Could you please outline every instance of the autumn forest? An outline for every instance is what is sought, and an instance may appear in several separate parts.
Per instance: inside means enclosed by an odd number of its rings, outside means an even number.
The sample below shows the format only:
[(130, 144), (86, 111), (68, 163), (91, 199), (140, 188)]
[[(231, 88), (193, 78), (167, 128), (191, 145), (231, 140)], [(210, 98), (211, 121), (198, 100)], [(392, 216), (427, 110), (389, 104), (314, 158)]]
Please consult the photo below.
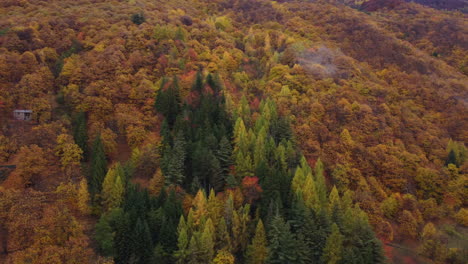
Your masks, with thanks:
[(337, 0), (1, 0), (0, 5), (0, 263), (11, 264), (185, 264), (356, 264), (393, 263), (404, 264), (441, 263), (464, 264), (468, 259), (468, 63), (468, 9), (465, 1)]

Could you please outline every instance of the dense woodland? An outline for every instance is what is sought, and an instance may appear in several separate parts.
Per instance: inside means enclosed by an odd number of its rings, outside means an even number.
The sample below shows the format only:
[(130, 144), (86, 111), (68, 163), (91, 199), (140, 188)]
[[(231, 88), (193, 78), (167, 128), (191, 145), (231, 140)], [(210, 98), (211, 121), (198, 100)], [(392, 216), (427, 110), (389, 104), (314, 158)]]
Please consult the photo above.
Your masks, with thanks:
[[(173, 0), (2, 0), (0, 10), (0, 263), (56, 264), (61, 263), (224, 263), (328, 263), (465, 263), (468, 258), (468, 110), (468, 21), (461, 5), (442, 7), (427, 1), (419, 1), (449, 11), (404, 1), (361, 1)], [(13, 120), (14, 109), (32, 109), (32, 121)]]

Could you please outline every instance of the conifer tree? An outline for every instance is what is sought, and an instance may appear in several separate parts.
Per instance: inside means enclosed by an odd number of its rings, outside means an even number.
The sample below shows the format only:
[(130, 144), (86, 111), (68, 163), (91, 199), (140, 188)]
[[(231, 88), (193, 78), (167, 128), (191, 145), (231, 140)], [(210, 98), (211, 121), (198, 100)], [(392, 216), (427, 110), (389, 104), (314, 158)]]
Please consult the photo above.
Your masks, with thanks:
[(224, 217), (221, 217), (217, 226), (216, 231), (216, 242), (215, 244), (217, 249), (226, 249), (227, 251), (231, 251), (231, 238), (228, 231), (225, 219)]
[(125, 189), (123, 181), (124, 176), (124, 172), (122, 166), (118, 163), (109, 170), (104, 180), (102, 190), (102, 201), (104, 208), (108, 209), (119, 207), (123, 201), (123, 197)]
[(133, 244), (132, 242), (133, 240), (129, 218), (127, 214), (121, 214), (115, 221), (117, 225), (114, 240), (114, 245), (115, 253), (114, 260), (116, 264), (125, 264), (129, 263), (132, 254)]
[(214, 250), (214, 242), (213, 238), (214, 232), (214, 228), (210, 219), (205, 223), (205, 226), (203, 232), (201, 236), (201, 249), (202, 259), (209, 263), (213, 260), (215, 251)]
[(225, 249), (222, 249), (218, 251), (214, 260), (213, 259), (213, 264), (234, 264), (235, 262), (235, 258), (229, 251)]
[(316, 163), (314, 169), (314, 174), (315, 178), (317, 195), (321, 205), (325, 204), (327, 200), (327, 190), (325, 182), (324, 171), (324, 166), (320, 158), (319, 158)]
[(102, 184), (107, 170), (107, 165), (106, 158), (102, 142), (100, 134), (98, 135), (95, 140), (93, 144), (93, 148), (91, 158), (91, 180), (90, 178), (91, 193), (94, 195), (100, 192), (102, 188)]
[(248, 246), (246, 255), (247, 261), (248, 264), (264, 264), (268, 256), (268, 251), (266, 237), (264, 227), (261, 218), (258, 222), (256, 229), (255, 234), (252, 240), (252, 243)]
[(174, 79), (166, 90), (166, 86), (167, 80), (163, 80), (162, 85), (161, 83), (161, 88), (156, 98), (155, 103), (155, 107), (158, 112), (164, 115), (166, 119), (169, 126), (172, 127), (175, 122), (177, 117), (181, 111), (182, 107), (181, 106), (181, 102), (179, 92), (178, 78), (174, 77)]
[(150, 234), (148, 225), (146, 221), (138, 218), (134, 229), (134, 233), (132, 241), (133, 247), (133, 252), (135, 259), (135, 263), (142, 264), (151, 263), (153, 258), (153, 246)]
[(294, 236), (291, 232), (289, 223), (285, 222), (281, 216), (278, 213), (273, 219), (270, 225), (269, 238), (269, 253), (267, 263), (272, 264), (278, 264), (297, 263), (297, 243)]
[(114, 236), (113, 231), (107, 219), (106, 215), (103, 215), (98, 222), (95, 227), (95, 234), (94, 238), (96, 241), (98, 245), (98, 249), (100, 253), (104, 256), (111, 256), (115, 253), (114, 248)]
[(178, 250), (173, 254), (176, 258), (178, 263), (182, 264), (187, 262), (188, 252), (187, 252), (189, 244), (189, 236), (187, 228), (187, 224), (186, 224), (184, 216), (182, 215), (179, 222), (178, 229), (178, 243), (177, 241)]
[(78, 203), (78, 207), (81, 213), (86, 215), (90, 213), (90, 204), (89, 206), (90, 199), (90, 195), (88, 189), (88, 184), (85, 178), (83, 178), (80, 182), (78, 190), (78, 200), (77, 198)]
[(329, 264), (335, 264), (339, 262), (342, 258), (343, 256), (343, 237), (339, 230), (338, 226), (334, 223), (331, 228), (331, 233), (327, 239), (325, 246), (323, 250), (322, 259), (323, 262)]
[(186, 143), (182, 131), (180, 131), (177, 136), (174, 140), (174, 146), (171, 148), (167, 146), (162, 158), (161, 165), (167, 185), (172, 184), (182, 184), (185, 177), (184, 172), (184, 166), (186, 155)]
[(87, 133), (86, 114), (83, 112), (79, 112), (74, 120), (73, 133), (74, 140), (79, 147), (80, 147), (83, 152), (83, 158), (86, 160), (88, 153), (88, 148), (87, 144), (88, 138)]
[(230, 166), (232, 165), (232, 148), (231, 144), (228, 139), (224, 135), (220, 140), (218, 149), (215, 153), (216, 157), (219, 161), (222, 174), (225, 180), (229, 174), (230, 170)]
[(196, 78), (195, 82), (192, 87), (192, 90), (201, 93), (203, 89), (203, 77), (201, 71), (198, 71), (196, 75)]

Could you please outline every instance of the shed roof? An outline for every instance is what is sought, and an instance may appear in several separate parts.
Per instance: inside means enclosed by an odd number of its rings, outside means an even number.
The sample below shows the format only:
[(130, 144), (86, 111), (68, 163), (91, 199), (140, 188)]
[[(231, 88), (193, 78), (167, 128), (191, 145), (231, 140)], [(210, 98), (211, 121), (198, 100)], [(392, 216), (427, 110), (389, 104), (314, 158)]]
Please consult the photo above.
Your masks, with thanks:
[(32, 113), (32, 110), (14, 110), (14, 113)]

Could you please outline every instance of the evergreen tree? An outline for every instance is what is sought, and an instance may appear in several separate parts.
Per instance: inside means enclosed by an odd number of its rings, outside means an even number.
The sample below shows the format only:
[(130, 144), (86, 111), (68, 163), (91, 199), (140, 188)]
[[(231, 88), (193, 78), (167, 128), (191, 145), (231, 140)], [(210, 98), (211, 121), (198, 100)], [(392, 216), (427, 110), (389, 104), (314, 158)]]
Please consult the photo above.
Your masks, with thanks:
[(182, 131), (180, 131), (177, 136), (174, 140), (174, 145), (171, 149), (168, 145), (163, 153), (161, 165), (165, 178), (167, 185), (172, 184), (182, 184), (185, 177), (184, 172), (184, 166), (186, 155), (186, 143)]
[(220, 140), (218, 149), (215, 153), (216, 157), (219, 161), (222, 174), (225, 180), (229, 174), (230, 170), (230, 166), (232, 165), (232, 148), (231, 144), (228, 139), (224, 135)]
[(182, 109), (179, 91), (178, 79), (175, 76), (170, 85), (166, 89), (167, 80), (163, 80), (160, 91), (158, 93), (155, 102), (155, 107), (158, 112), (162, 114), (166, 119), (169, 126), (172, 127), (174, 124), (178, 115), (179, 115)]
[(88, 148), (87, 144), (88, 138), (87, 132), (86, 115), (84, 112), (81, 112), (77, 114), (73, 123), (73, 135), (75, 143), (80, 147), (83, 152), (83, 158), (86, 160), (88, 153)]
[(94, 195), (100, 192), (102, 188), (102, 184), (107, 170), (107, 163), (105, 154), (100, 134), (98, 135), (95, 140), (93, 144), (93, 148), (91, 158), (91, 177), (89, 182), (91, 187), (91, 193)]
[(323, 250), (322, 259), (323, 262), (329, 264), (335, 264), (339, 262), (342, 258), (343, 256), (343, 237), (339, 230), (338, 226), (334, 223), (331, 228), (331, 233), (327, 239), (325, 246)]
[(116, 220), (116, 225), (117, 223), (114, 241), (114, 245), (115, 253), (114, 262), (117, 264), (125, 264), (130, 263), (132, 253), (132, 249), (134, 248), (133, 244), (133, 240), (129, 218), (127, 214), (121, 214)]
[(450, 164), (456, 164), (454, 165), (459, 166), (458, 164), (456, 155), (454, 150), (452, 150), (454, 149), (450, 150), (445, 163), (446, 166)]
[(248, 246), (246, 255), (247, 261), (248, 264), (264, 264), (268, 256), (268, 251), (266, 237), (264, 227), (262, 221), (263, 220), (259, 220), (256, 229), (255, 234), (252, 240), (252, 243)]
[(134, 230), (132, 242), (133, 246), (133, 256), (136, 264), (144, 264), (151, 263), (153, 258), (153, 246), (150, 233), (149, 232), (149, 228), (146, 220), (142, 220), (141, 218), (138, 218)]
[(98, 222), (95, 227), (95, 235), (94, 237), (98, 245), (98, 249), (100, 253), (104, 256), (113, 256), (114, 252), (114, 236), (113, 231), (105, 215), (103, 215)]
[(281, 216), (277, 214), (273, 219), (270, 225), (269, 238), (269, 253), (267, 263), (276, 264), (280, 264), (297, 263), (297, 243), (294, 236), (291, 232), (289, 223), (285, 222)]
[(193, 83), (192, 90), (195, 91), (196, 91), (200, 93), (203, 91), (203, 79), (202, 72), (200, 71), (198, 71), (196, 75), (196, 79), (194, 85)]

